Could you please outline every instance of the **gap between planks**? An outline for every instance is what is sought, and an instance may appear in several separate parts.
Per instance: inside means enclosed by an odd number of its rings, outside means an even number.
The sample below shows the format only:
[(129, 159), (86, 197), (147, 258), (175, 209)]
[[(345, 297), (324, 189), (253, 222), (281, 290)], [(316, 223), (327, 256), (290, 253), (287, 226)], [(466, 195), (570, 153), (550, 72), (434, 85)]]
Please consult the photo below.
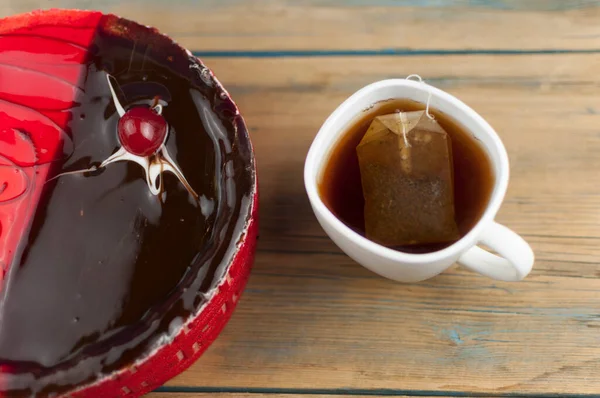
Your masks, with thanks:
[(453, 56), (460, 55), (464, 56), (483, 55), (511, 55), (515, 56), (530, 55), (553, 55), (576, 54), (600, 54), (600, 49), (533, 49), (529, 50), (511, 49), (480, 49), (476, 50), (462, 49), (455, 50), (433, 49), (417, 49), (395, 48), (388, 48), (386, 49), (349, 49), (327, 50), (273, 50), (259, 51), (237, 50), (215, 51), (192, 51), (193, 55), (202, 58), (295, 58), (318, 57), (363, 57), (394, 56), (402, 57), (419, 56)]
[(372, 389), (298, 389), (276, 388), (251, 388), (247, 389), (241, 388), (179, 387), (161, 387), (148, 395), (148, 398), (198, 398), (213, 397), (217, 394), (222, 397), (251, 398), (267, 397), (272, 398), (291, 398), (302, 397), (325, 398), (356, 397), (402, 397), (445, 398), (471, 397), (486, 398), (590, 398), (600, 397), (598, 394), (560, 394), (556, 393), (536, 394), (497, 393), (451, 391), (402, 390)]

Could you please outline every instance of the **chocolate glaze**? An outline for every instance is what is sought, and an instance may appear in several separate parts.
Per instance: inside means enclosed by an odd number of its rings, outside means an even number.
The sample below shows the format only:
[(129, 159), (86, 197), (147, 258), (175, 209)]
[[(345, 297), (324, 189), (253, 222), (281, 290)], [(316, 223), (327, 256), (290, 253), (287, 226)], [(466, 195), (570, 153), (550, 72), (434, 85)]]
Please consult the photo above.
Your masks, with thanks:
[[(234, 105), (204, 66), (169, 39), (148, 28), (111, 16), (102, 18), (90, 50), (86, 75), (82, 77), (83, 94), (75, 99), (72, 118), (66, 129), (72, 138), (73, 149), (68, 158), (57, 161), (51, 176), (58, 177), (46, 184), (29, 232), (24, 238), (13, 261), (0, 304), (0, 365), (8, 376), (3, 388), (17, 395), (42, 394), (65, 390), (121, 368), (146, 355), (170, 333), (169, 328), (178, 325), (206, 301), (205, 294), (217, 284), (233, 255), (248, 217), (254, 189), (253, 157), (243, 122)], [(121, 90), (118, 94), (123, 105), (150, 104), (156, 95), (166, 102), (163, 113), (171, 129), (166, 143), (167, 149), (201, 199), (197, 203), (173, 175), (165, 174), (163, 195), (152, 196), (141, 168), (132, 162), (116, 163), (91, 173), (57, 176), (62, 173), (97, 166), (120, 147), (115, 129), (119, 118), (112, 103), (106, 79), (107, 72), (116, 78)]]

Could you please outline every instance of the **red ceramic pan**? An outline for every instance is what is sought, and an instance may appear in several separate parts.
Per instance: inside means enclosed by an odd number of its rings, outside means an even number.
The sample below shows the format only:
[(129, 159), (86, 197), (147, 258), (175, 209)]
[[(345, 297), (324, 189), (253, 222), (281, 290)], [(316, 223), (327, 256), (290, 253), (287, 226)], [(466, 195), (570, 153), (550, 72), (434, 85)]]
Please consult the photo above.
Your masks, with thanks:
[[(68, 10), (47, 10), (0, 19), (0, 272), (0, 397), (27, 395), (85, 397), (137, 397), (155, 389), (193, 364), (217, 337), (232, 314), (247, 280), (253, 261), (257, 236), (258, 194), (253, 151), (245, 124), (228, 93), (204, 64), (156, 30), (117, 17), (96, 12)], [(73, 350), (87, 353), (74, 361), (62, 364), (60, 356), (39, 357), (39, 353), (47, 348), (49, 334), (61, 335), (59, 314), (50, 314), (31, 298), (39, 292), (19, 280), (20, 264), (35, 255), (35, 250), (26, 246), (44, 234), (43, 228), (38, 228), (40, 214), (56, 205), (46, 199), (51, 179), (60, 178), (55, 190), (73, 185), (68, 203), (85, 202), (89, 189), (79, 189), (77, 184), (93, 184), (120, 171), (136, 185), (136, 198), (151, 203), (159, 197), (168, 202), (174, 194), (201, 204), (203, 214), (211, 214), (213, 203), (203, 195), (203, 187), (216, 177), (207, 172), (201, 180), (190, 165), (195, 158), (185, 159), (185, 146), (172, 145), (169, 133), (179, 140), (186, 136), (183, 130), (194, 127), (194, 121), (213, 134), (214, 141), (227, 158), (215, 170), (220, 173), (231, 210), (237, 208), (230, 232), (221, 235), (229, 249), (213, 266), (216, 275), (196, 298), (194, 310), (180, 312), (148, 345), (144, 350), (117, 350), (112, 357), (105, 344), (86, 351), (86, 339)], [(117, 135), (108, 134), (131, 108), (144, 106), (167, 119), (157, 142), (163, 146), (153, 155), (131, 153), (132, 143), (125, 145), (124, 136), (119, 135), (120, 145), (114, 145)], [(157, 84), (148, 89), (134, 74), (147, 68), (152, 57), (173, 70), (198, 81), (202, 94), (192, 98), (199, 107), (200, 121), (178, 113), (189, 104), (179, 100), (167, 84)], [(103, 94), (89, 101), (100, 104), (102, 111), (97, 113), (110, 121), (106, 131), (88, 132), (90, 140), (98, 139), (78, 161), (61, 171), (77, 171), (58, 175), (58, 169), (88, 144), (74, 135), (79, 125), (97, 116), (81, 113), (82, 99), (98, 86)], [(110, 40), (118, 44), (133, 41), (134, 46), (127, 70), (112, 62)], [(60, 300), (69, 308), (71, 299), (64, 299), (59, 289), (40, 289), (38, 301), (49, 303), (47, 308), (62, 308)], [(23, 306), (32, 308), (28, 316), (48, 319), (48, 330), (37, 331), (26, 325), (46, 326), (14, 315), (22, 309), (14, 299), (23, 291)], [(75, 255), (63, 240), (65, 250), (61, 253), (54, 245), (47, 256), (69, 259)], [(130, 139), (148, 139), (143, 121), (129, 115), (122, 124), (138, 122), (142, 132)], [(66, 216), (61, 223), (55, 224), (57, 229), (83, 228)], [(109, 271), (102, 271), (87, 289), (92, 292)], [(48, 285), (61, 270), (43, 270)], [(119, 279), (112, 279), (104, 291), (118, 291)], [(203, 267), (191, 268), (197, 275), (184, 275), (191, 280), (206, 271)], [(6, 327), (17, 323), (22, 326), (19, 336)], [(172, 115), (183, 115), (186, 122), (171, 123)], [(79, 217), (88, 221), (88, 209), (81, 206)], [(105, 69), (115, 72), (120, 78), (94, 72)], [(89, 299), (89, 306), (102, 301), (102, 294)], [(212, 251), (210, 241), (195, 256)], [(153, 325), (161, 325), (160, 310), (156, 310), (154, 321)], [(195, 233), (193, 223), (188, 225), (182, 215), (180, 222)], [(201, 286), (191, 284), (181, 291), (186, 293)], [(92, 253), (84, 248), (77, 255), (83, 258)], [(98, 152), (107, 159), (90, 162)], [(127, 348), (127, 338), (114, 343)], [(106, 61), (99, 61), (93, 56), (104, 53)], [(101, 361), (93, 362), (100, 351), (105, 355)], [(171, 170), (162, 186), (162, 173)], [(168, 302), (175, 293), (168, 293), (163, 301)], [(107, 161), (123, 154), (119, 162)], [(73, 324), (80, 322), (79, 316), (72, 316)], [(30, 358), (34, 365), (23, 365)], [(194, 146), (191, 137), (186, 145)], [(85, 368), (88, 362), (97, 367)]]

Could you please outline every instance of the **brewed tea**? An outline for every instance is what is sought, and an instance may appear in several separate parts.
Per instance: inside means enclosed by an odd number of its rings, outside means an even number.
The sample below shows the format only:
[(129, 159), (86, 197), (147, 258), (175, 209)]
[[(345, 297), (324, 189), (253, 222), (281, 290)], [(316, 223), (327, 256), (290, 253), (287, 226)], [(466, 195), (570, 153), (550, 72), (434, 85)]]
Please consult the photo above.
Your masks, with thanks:
[[(365, 204), (358, 158), (355, 149), (364, 136), (375, 117), (399, 111), (406, 112), (424, 110), (426, 105), (406, 99), (395, 99), (381, 102), (371, 109), (366, 111), (350, 125), (335, 146), (327, 162), (319, 184), (319, 193), (326, 206), (343, 222), (358, 233), (365, 236), (364, 208)], [(491, 162), (482, 146), (469, 132), (448, 116), (434, 109), (429, 110), (451, 138), (453, 159), (455, 220), (461, 237), (465, 235), (477, 222), (487, 206), (494, 183), (494, 179)], [(442, 243), (395, 246), (388, 246), (401, 251), (420, 253), (437, 251), (454, 243), (456, 239)]]

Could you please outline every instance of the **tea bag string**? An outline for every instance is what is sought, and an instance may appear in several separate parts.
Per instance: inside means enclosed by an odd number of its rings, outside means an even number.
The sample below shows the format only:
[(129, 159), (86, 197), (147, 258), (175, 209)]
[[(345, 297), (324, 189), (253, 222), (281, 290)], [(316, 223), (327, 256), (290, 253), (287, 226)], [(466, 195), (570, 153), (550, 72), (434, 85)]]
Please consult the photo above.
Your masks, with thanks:
[(428, 117), (432, 120), (434, 120), (434, 116), (429, 112), (431, 99), (432, 96), (431, 87), (425, 83), (423, 79), (417, 74), (412, 74), (408, 76), (407, 75), (406, 80), (410, 80), (414, 78), (415, 78), (426, 88), (428, 95), (428, 96), (426, 104), (426, 110), (425, 110), (427, 117)]
[(398, 113), (400, 119), (400, 123), (402, 127), (402, 132), (404, 143), (405, 148), (407, 148), (411, 146), (408, 140), (407, 136), (406, 127), (408, 123), (408, 121), (405, 114), (400, 112), (401, 113)]

